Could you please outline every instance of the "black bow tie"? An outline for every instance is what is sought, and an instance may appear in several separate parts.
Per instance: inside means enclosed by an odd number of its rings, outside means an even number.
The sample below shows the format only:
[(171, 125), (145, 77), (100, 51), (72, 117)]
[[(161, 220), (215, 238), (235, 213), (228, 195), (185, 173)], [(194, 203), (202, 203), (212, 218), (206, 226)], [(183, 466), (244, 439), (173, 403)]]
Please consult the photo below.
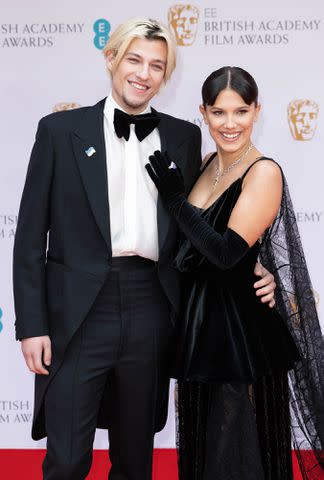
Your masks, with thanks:
[(119, 138), (124, 137), (127, 142), (129, 140), (130, 132), (130, 124), (134, 123), (135, 127), (135, 133), (137, 137), (140, 142), (147, 136), (156, 128), (160, 121), (160, 117), (154, 112), (145, 114), (137, 115), (130, 115), (120, 110), (115, 108), (114, 113), (114, 126), (116, 134)]

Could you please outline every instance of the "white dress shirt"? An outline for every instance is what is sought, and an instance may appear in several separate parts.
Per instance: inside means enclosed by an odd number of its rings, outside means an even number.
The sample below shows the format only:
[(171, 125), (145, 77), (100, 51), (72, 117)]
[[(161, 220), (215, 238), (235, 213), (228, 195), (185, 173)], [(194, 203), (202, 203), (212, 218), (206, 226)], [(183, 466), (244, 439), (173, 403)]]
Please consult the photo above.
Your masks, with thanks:
[[(156, 127), (142, 142), (137, 139), (134, 128), (134, 124), (130, 124), (130, 136), (128, 142), (123, 138), (118, 138), (115, 132), (113, 123), (114, 115), (114, 109), (117, 108), (124, 111), (114, 100), (111, 93), (106, 100), (104, 110), (104, 130), (107, 161), (108, 183), (108, 192), (110, 212), (110, 228), (113, 257), (137, 255), (156, 261), (158, 260), (157, 198), (158, 193), (154, 184), (147, 173), (145, 167), (149, 156), (156, 150), (161, 150), (161, 145), (159, 133)], [(142, 113), (147, 113), (151, 111), (149, 106)]]

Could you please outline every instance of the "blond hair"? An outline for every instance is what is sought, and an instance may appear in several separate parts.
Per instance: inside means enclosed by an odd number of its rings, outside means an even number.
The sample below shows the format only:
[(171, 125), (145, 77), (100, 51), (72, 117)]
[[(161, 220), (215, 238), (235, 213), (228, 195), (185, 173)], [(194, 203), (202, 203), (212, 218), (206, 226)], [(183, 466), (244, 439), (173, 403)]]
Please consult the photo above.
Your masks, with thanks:
[(151, 40), (161, 40), (165, 42), (167, 46), (167, 60), (164, 81), (167, 81), (170, 77), (176, 65), (176, 43), (172, 33), (161, 23), (155, 20), (144, 18), (131, 18), (117, 27), (110, 37), (103, 51), (105, 58), (112, 54), (114, 58), (112, 73), (114, 73), (128, 48), (130, 44), (135, 38), (139, 38)]

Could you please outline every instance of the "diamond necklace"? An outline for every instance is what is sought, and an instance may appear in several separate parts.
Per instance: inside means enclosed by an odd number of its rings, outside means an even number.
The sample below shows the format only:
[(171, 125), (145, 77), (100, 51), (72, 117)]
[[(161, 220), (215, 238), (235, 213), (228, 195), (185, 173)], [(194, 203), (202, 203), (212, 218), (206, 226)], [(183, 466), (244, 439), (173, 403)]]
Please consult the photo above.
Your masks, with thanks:
[(213, 182), (213, 187), (215, 187), (221, 178), (228, 173), (246, 157), (251, 150), (252, 150), (254, 146), (252, 142), (250, 144), (244, 153), (224, 170), (221, 173), (218, 166), (216, 172)]

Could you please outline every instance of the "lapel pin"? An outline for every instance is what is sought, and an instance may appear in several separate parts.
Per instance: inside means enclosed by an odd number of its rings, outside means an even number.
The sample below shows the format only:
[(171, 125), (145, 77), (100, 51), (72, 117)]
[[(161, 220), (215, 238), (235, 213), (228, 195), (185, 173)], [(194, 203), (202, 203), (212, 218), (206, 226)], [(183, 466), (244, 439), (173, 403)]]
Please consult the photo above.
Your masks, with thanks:
[(89, 157), (90, 157), (96, 153), (96, 152), (95, 148), (91, 146), (92, 147), (90, 147), (86, 150), (85, 151), (86, 155)]

